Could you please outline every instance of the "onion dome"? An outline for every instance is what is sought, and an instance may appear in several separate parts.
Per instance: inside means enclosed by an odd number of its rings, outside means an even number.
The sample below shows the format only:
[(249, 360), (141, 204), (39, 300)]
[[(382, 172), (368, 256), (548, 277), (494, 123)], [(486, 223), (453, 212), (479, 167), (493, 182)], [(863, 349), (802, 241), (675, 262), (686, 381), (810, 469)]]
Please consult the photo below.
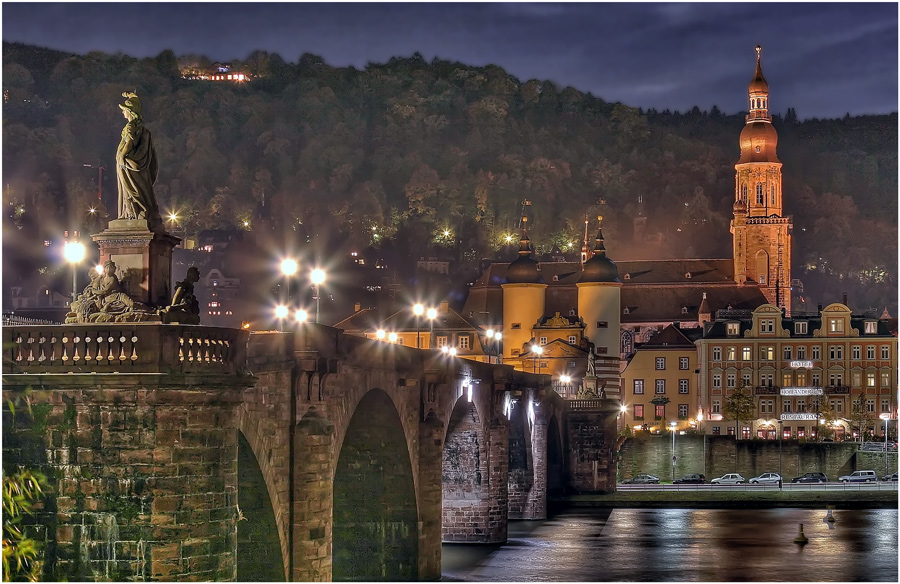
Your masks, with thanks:
[(540, 274), (538, 262), (531, 257), (532, 253), (529, 239), (524, 229), (520, 242), (519, 257), (508, 265), (506, 279), (506, 283), (543, 283), (543, 279)]
[(777, 157), (776, 150), (778, 139), (777, 133), (771, 123), (762, 121), (747, 123), (740, 134), (740, 142), (741, 156), (738, 163), (757, 162), (780, 162)]
[(757, 64), (754, 77), (750, 83), (748, 89), (749, 93), (753, 94), (756, 93), (768, 93), (768, 85), (761, 71), (761, 59), (760, 61), (761, 46), (756, 46), (757, 56)]
[(584, 264), (582, 275), (579, 282), (590, 282), (594, 283), (607, 282), (620, 282), (618, 275), (618, 270), (616, 264), (609, 259), (606, 254), (606, 249), (603, 242), (604, 241), (601, 228), (596, 238), (596, 243), (593, 252), (593, 256)]

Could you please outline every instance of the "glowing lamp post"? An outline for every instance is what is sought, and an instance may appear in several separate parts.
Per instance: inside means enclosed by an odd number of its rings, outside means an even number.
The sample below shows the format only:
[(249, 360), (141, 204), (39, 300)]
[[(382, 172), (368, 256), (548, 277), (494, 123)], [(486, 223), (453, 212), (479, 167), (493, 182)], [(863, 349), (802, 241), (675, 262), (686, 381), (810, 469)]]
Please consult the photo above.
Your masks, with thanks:
[(395, 332), (390, 332), (388, 335), (388, 339), (390, 343), (395, 344), (396, 344), (398, 337), (397, 333)]
[(315, 287), (316, 313), (315, 323), (319, 324), (320, 308), (320, 287), (327, 277), (325, 271), (319, 268), (315, 268), (310, 274), (310, 278)]
[(537, 362), (538, 358), (542, 355), (543, 351), (542, 346), (535, 344), (532, 345), (533, 361), (533, 373), (537, 373)]
[(882, 413), (879, 417), (884, 420), (885, 424), (885, 430), (884, 432), (885, 436), (884, 453), (885, 467), (885, 471), (884, 476), (888, 476), (888, 424), (891, 417), (891, 413)]
[(415, 316), (416, 336), (416, 348), (421, 348), (420, 339), (420, 318), (425, 310), (424, 306), (420, 303), (416, 303), (413, 308), (413, 312)]
[(308, 314), (306, 310), (298, 309), (295, 313), (295, 320), (298, 324), (302, 324), (308, 321)]
[(426, 315), (430, 322), (429, 348), (434, 348), (434, 321), (437, 316), (437, 310), (434, 308), (428, 308), (426, 314)]
[(283, 323), (284, 319), (288, 317), (288, 308), (283, 304), (279, 304), (275, 309), (275, 315), (279, 322), (279, 330), (283, 330)]
[(675, 447), (676, 423), (674, 420), (670, 422), (670, 426), (672, 433), (672, 479), (674, 483), (675, 477), (676, 462)]
[(294, 260), (290, 258), (285, 258), (280, 265), (280, 270), (284, 277), (284, 290), (282, 291), (281, 298), (282, 303), (287, 303), (290, 299), (290, 278), (295, 275), (298, 270), (298, 263)]
[(560, 381), (564, 389), (565, 396), (568, 396), (570, 392), (570, 383), (572, 379), (569, 375), (564, 374), (560, 376)]
[(67, 242), (64, 247), (64, 257), (67, 262), (71, 264), (72, 268), (72, 301), (75, 300), (77, 293), (77, 265), (84, 259), (86, 252), (84, 245), (76, 241), (71, 242)]

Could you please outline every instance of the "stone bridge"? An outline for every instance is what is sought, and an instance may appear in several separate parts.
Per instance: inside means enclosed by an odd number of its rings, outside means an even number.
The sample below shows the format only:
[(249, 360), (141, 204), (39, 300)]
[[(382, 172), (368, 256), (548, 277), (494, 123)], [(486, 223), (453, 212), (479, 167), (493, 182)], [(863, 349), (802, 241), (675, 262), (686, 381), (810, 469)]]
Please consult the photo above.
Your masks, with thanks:
[(508, 520), (546, 518), (548, 495), (610, 490), (615, 486), (615, 419), (618, 403), (608, 400), (563, 401), (550, 387), (550, 377), (346, 335), (337, 329), (310, 324), (293, 333), (254, 333), (208, 327), (149, 324), (4, 326), (3, 401), (19, 400), (14, 412), (4, 407), (3, 465), (9, 471), (21, 464), (46, 470), (52, 490), (32, 529), (45, 544), (44, 579), (95, 580), (437, 580), (441, 576), (441, 542), (497, 543), (506, 541)]

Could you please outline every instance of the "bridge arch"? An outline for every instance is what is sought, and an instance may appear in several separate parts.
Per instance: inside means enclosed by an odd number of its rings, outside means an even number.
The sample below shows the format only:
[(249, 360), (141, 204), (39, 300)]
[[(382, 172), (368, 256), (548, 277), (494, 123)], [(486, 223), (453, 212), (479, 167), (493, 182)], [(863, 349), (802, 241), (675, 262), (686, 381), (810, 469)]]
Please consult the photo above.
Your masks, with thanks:
[(418, 513), (412, 466), (400, 416), (390, 396), (382, 389), (372, 389), (365, 394), (355, 408), (343, 438), (334, 473), (332, 531), (333, 535), (332, 576), (333, 581), (409, 581), (418, 579)]
[(442, 454), (442, 540), (448, 542), (476, 542), (484, 540), (488, 532), (488, 522), (490, 503), (489, 437), (487, 422), (475, 402), (469, 400), (464, 391), (454, 404), (447, 427)]
[(282, 551), (278, 528), (268, 486), (252, 448), (242, 432), (238, 431), (238, 463), (237, 468), (238, 490), (237, 499), (240, 512), (237, 523), (237, 581), (243, 582), (258, 581), (286, 581)]
[(557, 497), (564, 494), (565, 477), (564, 440), (561, 430), (561, 425), (557, 420), (557, 415), (551, 415), (549, 419), (547, 433), (546, 457), (547, 465), (547, 497)]

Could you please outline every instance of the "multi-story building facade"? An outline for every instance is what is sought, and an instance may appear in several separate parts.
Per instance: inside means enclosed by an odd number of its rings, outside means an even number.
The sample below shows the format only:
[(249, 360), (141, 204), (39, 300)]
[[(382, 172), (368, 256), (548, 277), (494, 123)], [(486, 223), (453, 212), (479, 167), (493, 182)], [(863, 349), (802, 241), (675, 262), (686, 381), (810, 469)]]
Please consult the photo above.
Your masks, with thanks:
[[(779, 429), (784, 438), (818, 438), (822, 409), (830, 410), (834, 439), (848, 439), (859, 433), (859, 415), (853, 409), (861, 405), (868, 420), (862, 424), (877, 433), (881, 415), (886, 414), (897, 424), (897, 337), (890, 332), (887, 320), (853, 314), (846, 305), (834, 303), (812, 315), (785, 316), (782, 310), (770, 304), (763, 305), (752, 311), (720, 311), (697, 344), (699, 354), (701, 427), (708, 434), (737, 434), (743, 438), (778, 439)], [(752, 395), (753, 413), (749, 420), (741, 420), (739, 431), (735, 420), (726, 418), (726, 403), (738, 391)]]
[(694, 341), (701, 329), (682, 329), (674, 325), (669, 325), (635, 350), (622, 374), (622, 399), (624, 425), (636, 431), (664, 432), (674, 422), (677, 431), (698, 427), (699, 402), (697, 350)]

